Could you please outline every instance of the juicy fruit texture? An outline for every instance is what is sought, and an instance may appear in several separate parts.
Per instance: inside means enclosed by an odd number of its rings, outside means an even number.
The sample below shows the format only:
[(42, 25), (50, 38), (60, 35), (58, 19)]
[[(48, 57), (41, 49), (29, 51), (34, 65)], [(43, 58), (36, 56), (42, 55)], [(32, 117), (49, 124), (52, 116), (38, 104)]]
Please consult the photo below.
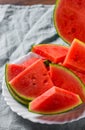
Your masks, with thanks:
[(25, 67), (20, 65), (12, 64), (6, 64), (6, 68), (5, 66), (6, 70), (6, 74), (5, 72), (7, 80), (8, 81), (10, 81), (21, 72), (25, 69)]
[(23, 66), (18, 65), (14, 64), (6, 64), (5, 69), (5, 79), (7, 87), (9, 91), (13, 97), (15, 99), (19, 102), (22, 103), (22, 104), (27, 106), (28, 105), (28, 101), (24, 100), (17, 95), (12, 89), (9, 85), (9, 81), (10, 81), (16, 76), (24, 70), (26, 68)]
[(18, 75), (9, 82), (10, 87), (15, 91), (15, 93), (24, 99), (32, 100), (33, 99), (41, 94), (52, 87), (53, 85), (53, 84), (51, 80), (49, 75), (48, 74), (47, 69), (46, 69), (44, 64), (42, 60), (40, 59), (38, 60), (33, 64), (25, 69), (25, 70)]
[(54, 62), (54, 63), (63, 62), (64, 59), (69, 49), (70, 48), (61, 45), (49, 44), (43, 44), (41, 45), (42, 44), (33, 46), (32, 51), (38, 54), (43, 57), (44, 57), (48, 60)]
[(65, 90), (58, 87), (53, 87), (47, 91), (35, 99), (30, 103), (29, 104), (29, 110), (33, 112), (44, 114), (52, 114), (64, 112), (72, 109), (81, 104), (82, 102), (78, 95), (75, 94), (71, 92)]
[(80, 72), (85, 72), (85, 44), (82, 42), (76, 39), (74, 39), (72, 43), (68, 53), (64, 61), (63, 65), (69, 68), (71, 68)]
[(85, 102), (85, 87), (83, 83), (81, 81), (76, 75), (66, 68), (62, 66), (55, 64), (50, 64), (50, 76), (54, 84), (54, 85), (67, 90), (77, 94), (79, 95), (83, 102)]
[[(85, 85), (85, 74), (74, 70), (70, 70), (73, 71), (76, 75), (77, 76), (78, 76)], [(69, 67), (69, 69), (70, 69), (70, 68)]]
[(84, 13), (85, 15), (85, 1), (83, 0), (57, 0), (56, 5), (54, 11), (54, 21), (55, 27), (60, 37), (66, 41), (67, 43), (71, 44), (74, 38), (76, 38), (84, 42), (85, 42), (85, 17)]
[(32, 57), (34, 58), (31, 58), (27, 60), (20, 65), (22, 65), (26, 67), (30, 66), (31, 65), (40, 58)]

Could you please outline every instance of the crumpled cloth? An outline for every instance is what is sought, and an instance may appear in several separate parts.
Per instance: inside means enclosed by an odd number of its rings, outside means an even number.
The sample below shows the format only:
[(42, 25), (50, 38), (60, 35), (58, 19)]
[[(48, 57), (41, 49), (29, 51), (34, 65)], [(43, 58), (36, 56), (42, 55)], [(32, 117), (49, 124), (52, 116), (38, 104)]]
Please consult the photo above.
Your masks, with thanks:
[(5, 5), (0, 5), (0, 130), (45, 130), (76, 130), (74, 129), (81, 130), (79, 129), (84, 130), (85, 128), (85, 119), (72, 123), (61, 125), (48, 125), (44, 124), (34, 123), (28, 120), (24, 119), (16, 114), (17, 113), (12, 112), (10, 108), (6, 103), (2, 95), (2, 82), (4, 74), (4, 68), (6, 63), (14, 60), (23, 55), (28, 53), (29, 52), (32, 45), (42, 43), (54, 43), (65, 44), (63, 40), (59, 38), (54, 27), (53, 19), (53, 15), (54, 5), (39, 5), (25, 6)]

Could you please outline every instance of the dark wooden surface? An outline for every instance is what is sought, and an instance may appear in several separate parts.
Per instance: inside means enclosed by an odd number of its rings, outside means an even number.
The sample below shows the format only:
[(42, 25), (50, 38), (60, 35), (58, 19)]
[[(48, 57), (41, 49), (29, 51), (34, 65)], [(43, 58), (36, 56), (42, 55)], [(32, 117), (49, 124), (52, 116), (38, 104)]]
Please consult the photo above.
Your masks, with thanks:
[(55, 1), (57, 0), (0, 0), (0, 4), (9, 4), (22, 5), (27, 5), (40, 4), (55, 4)]

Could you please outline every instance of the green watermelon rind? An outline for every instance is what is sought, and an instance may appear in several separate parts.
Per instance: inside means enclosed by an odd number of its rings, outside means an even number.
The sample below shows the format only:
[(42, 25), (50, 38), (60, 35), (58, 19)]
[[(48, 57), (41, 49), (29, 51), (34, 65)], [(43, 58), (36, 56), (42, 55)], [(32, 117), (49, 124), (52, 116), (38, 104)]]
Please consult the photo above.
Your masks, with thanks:
[(5, 82), (8, 90), (14, 99), (20, 103), (26, 106), (28, 106), (29, 101), (28, 103), (28, 101), (23, 99), (16, 94), (13, 90), (9, 84), (8, 80), (7, 79), (7, 67), (8, 65), (6, 63), (5, 70)]
[(13, 98), (20, 103), (26, 106), (28, 106), (28, 103), (30, 102), (23, 100), (25, 99), (21, 99), (21, 97), (20, 97), (13, 91), (9, 85), (8, 83), (7, 87), (8, 85), (8, 89)]
[(60, 0), (56, 0), (55, 6), (53, 12), (53, 18), (54, 26), (56, 30), (57, 34), (63, 41), (69, 45), (71, 45), (71, 43), (64, 38), (59, 32), (56, 22), (55, 17), (55, 13), (58, 7)]
[(68, 48), (69, 50), (69, 46), (67, 46), (59, 44), (55, 44), (51, 43), (53, 44), (46, 43), (46, 45), (44, 42), (43, 44), (33, 45), (31, 49), (31, 52), (36, 53), (34, 52), (33, 52), (33, 48), (37, 46), (49, 45), (50, 46), (54, 45), (57, 46), (61, 46), (65, 48)]
[(63, 110), (59, 112), (60, 111), (54, 112), (49, 113), (51, 112), (47, 113), (48, 112), (35, 112), (30, 110), (30, 102), (29, 104), (28, 111), (34, 113), (38, 114), (49, 115), (62, 114), (70, 111), (74, 109), (75, 109), (82, 104), (81, 100), (78, 105), (77, 103), (74, 107)]
[(54, 112), (49, 113), (51, 112), (47, 113), (48, 112), (35, 112), (31, 110), (30, 109), (30, 102), (28, 106), (28, 111), (34, 113), (38, 114), (49, 115), (62, 114), (68, 112), (69, 112), (74, 109), (75, 109), (83, 103), (80, 101), (79, 104), (77, 104), (71, 108), (66, 109), (59, 112), (60, 111)]
[(16, 94), (17, 95), (22, 99), (28, 101), (29, 102), (35, 98), (24, 96), (16, 91), (13, 86), (9, 83), (9, 85), (13, 90)]
[(81, 79), (72, 71), (69, 69), (59, 64), (50, 63), (52, 64), (49, 65), (55, 66), (56, 68), (56, 66), (66, 71), (76, 79), (81, 86), (81, 87), (83, 91), (82, 91), (85, 97), (85, 86)]

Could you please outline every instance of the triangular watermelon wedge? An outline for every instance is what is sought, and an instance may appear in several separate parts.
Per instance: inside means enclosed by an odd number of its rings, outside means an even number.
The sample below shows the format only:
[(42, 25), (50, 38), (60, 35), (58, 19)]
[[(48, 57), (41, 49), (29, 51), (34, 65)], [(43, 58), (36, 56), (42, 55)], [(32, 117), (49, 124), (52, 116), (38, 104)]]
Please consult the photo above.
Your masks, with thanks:
[(60, 65), (56, 64), (50, 64), (50, 75), (52, 80), (54, 84), (54, 85), (67, 90), (77, 94), (79, 95), (83, 102), (85, 102), (85, 87), (83, 83), (73, 72), (66, 68)]
[(44, 93), (38, 97), (33, 100), (33, 101), (29, 103), (29, 111), (36, 112), (34, 113), (49, 114), (55, 114), (65, 112), (74, 108), (81, 104), (82, 102), (79, 96), (78, 95), (63, 89), (54, 86), (53, 88), (52, 86), (52, 88), (48, 90)]
[(55, 63), (62, 62), (63, 62), (64, 59), (69, 49), (70, 48), (61, 45), (49, 44), (39, 44), (34, 46), (33, 45), (32, 51), (36, 53), (50, 61)]
[(78, 39), (74, 39), (69, 50), (63, 63), (64, 66), (72, 69), (77, 71), (85, 73), (85, 44), (79, 40)]
[(31, 100), (40, 95), (44, 92), (51, 88), (53, 85), (53, 84), (48, 73), (47, 68), (46, 70), (44, 63), (42, 62), (44, 61), (40, 59), (38, 60), (33, 64), (25, 69), (24, 71), (19, 74), (9, 82), (10, 87), (15, 91), (15, 93), (24, 99)]

